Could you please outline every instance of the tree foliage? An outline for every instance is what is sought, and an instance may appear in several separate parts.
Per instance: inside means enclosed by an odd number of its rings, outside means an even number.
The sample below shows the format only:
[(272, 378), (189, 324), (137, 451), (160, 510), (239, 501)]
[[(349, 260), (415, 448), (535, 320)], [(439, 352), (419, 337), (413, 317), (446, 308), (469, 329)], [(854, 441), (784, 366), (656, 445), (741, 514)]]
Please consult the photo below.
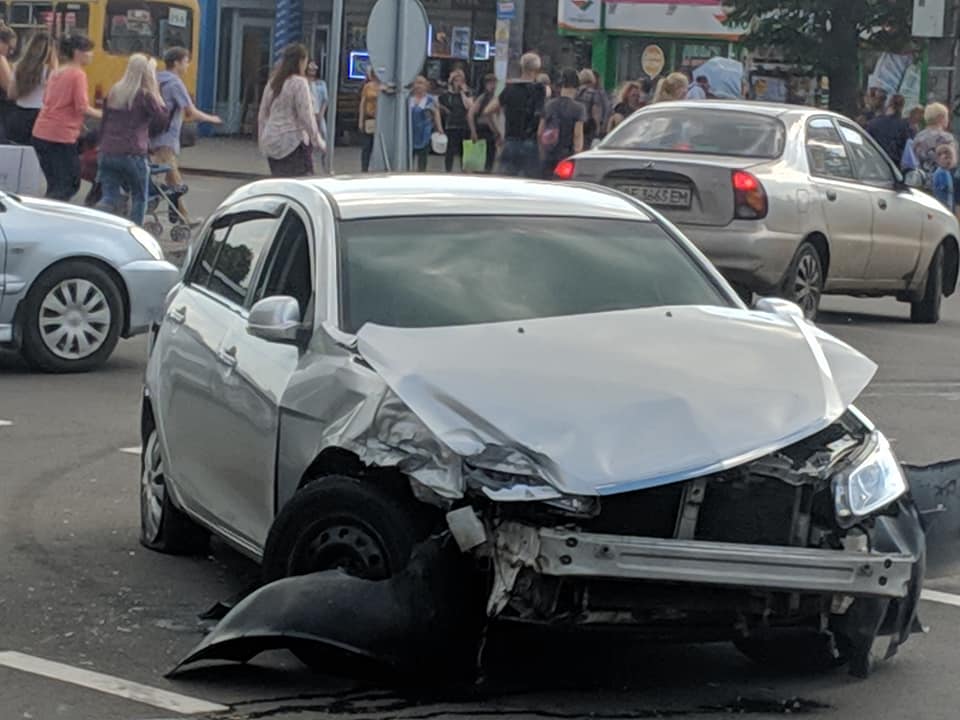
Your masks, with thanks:
[(853, 112), (857, 101), (858, 48), (867, 47), (898, 52), (909, 46), (913, 0), (728, 0), (727, 21), (729, 25), (747, 27), (746, 45), (751, 48), (769, 47), (777, 50), (785, 62), (806, 66), (831, 77), (831, 106), (844, 112)]

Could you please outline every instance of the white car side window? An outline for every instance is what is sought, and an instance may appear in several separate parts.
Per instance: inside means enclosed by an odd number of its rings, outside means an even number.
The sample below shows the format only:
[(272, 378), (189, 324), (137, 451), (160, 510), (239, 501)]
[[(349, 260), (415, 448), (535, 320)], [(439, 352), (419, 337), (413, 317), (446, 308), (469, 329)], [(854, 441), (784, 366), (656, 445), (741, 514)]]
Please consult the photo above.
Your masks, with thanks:
[(831, 119), (827, 118), (815, 118), (808, 123), (807, 132), (806, 148), (810, 170), (813, 175), (847, 180), (851, 180), (855, 178), (852, 165), (845, 146)]
[(854, 165), (860, 180), (866, 183), (876, 185), (888, 185), (893, 183), (893, 176), (888, 164), (884, 158), (870, 143), (859, 130), (841, 123), (841, 131), (850, 149)]

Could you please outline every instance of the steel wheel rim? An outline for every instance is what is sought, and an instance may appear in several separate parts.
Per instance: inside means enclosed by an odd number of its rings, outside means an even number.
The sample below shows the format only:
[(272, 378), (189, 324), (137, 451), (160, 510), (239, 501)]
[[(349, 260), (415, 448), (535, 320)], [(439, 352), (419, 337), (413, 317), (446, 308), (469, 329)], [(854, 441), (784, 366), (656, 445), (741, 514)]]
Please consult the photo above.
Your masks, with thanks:
[(41, 339), (48, 350), (59, 358), (67, 360), (80, 360), (96, 353), (106, 342), (110, 330), (112, 315), (106, 295), (95, 283), (82, 278), (70, 278), (62, 281), (48, 292), (41, 303), (38, 315), (38, 323)]
[(377, 535), (361, 523), (347, 519), (340, 519), (334, 523), (321, 527), (306, 535), (291, 557), (291, 574), (299, 575), (333, 569), (341, 569), (349, 574), (372, 579), (381, 579), (389, 577), (388, 558)]
[(166, 494), (163, 472), (163, 464), (157, 437), (154, 432), (148, 441), (147, 446), (144, 450), (141, 483), (141, 523), (144, 537), (147, 542), (154, 542), (159, 536), (162, 524), (164, 506)]
[(816, 310), (820, 294), (821, 271), (817, 259), (809, 253), (805, 253), (799, 260), (794, 283), (794, 300), (803, 310), (805, 315), (810, 318)]

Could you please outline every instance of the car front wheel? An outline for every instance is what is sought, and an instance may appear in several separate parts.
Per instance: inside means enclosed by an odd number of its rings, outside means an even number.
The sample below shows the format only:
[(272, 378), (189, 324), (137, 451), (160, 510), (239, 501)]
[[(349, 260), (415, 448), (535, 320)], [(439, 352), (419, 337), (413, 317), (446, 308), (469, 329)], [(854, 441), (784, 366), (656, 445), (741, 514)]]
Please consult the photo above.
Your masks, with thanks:
[(934, 324), (939, 322), (943, 291), (944, 252), (942, 244), (935, 252), (928, 269), (924, 293), (920, 300), (911, 303), (911, 321), (915, 323)]
[(786, 277), (784, 288), (784, 297), (800, 306), (806, 318), (811, 321), (816, 318), (824, 285), (823, 264), (819, 253), (811, 242), (803, 242), (798, 249), (789, 267)]
[(123, 305), (120, 290), (105, 270), (95, 264), (81, 260), (72, 260), (57, 264), (39, 276), (27, 295), (23, 320), (23, 352), (30, 365), (42, 371), (60, 373), (89, 371), (105, 363), (117, 345), (123, 324)]

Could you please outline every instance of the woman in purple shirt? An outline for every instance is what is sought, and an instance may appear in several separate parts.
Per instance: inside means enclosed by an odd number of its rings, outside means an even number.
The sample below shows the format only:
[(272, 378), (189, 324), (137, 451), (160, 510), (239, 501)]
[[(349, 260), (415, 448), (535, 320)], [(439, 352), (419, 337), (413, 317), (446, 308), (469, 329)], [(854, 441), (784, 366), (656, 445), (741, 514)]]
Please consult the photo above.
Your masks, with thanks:
[(105, 102), (101, 127), (98, 172), (98, 180), (104, 193), (97, 208), (118, 214), (122, 203), (122, 189), (126, 189), (130, 197), (129, 219), (140, 226), (144, 222), (149, 175), (148, 153), (149, 129), (151, 122), (166, 112), (159, 90), (156, 75), (156, 62), (141, 53), (130, 56), (124, 76), (111, 90)]

